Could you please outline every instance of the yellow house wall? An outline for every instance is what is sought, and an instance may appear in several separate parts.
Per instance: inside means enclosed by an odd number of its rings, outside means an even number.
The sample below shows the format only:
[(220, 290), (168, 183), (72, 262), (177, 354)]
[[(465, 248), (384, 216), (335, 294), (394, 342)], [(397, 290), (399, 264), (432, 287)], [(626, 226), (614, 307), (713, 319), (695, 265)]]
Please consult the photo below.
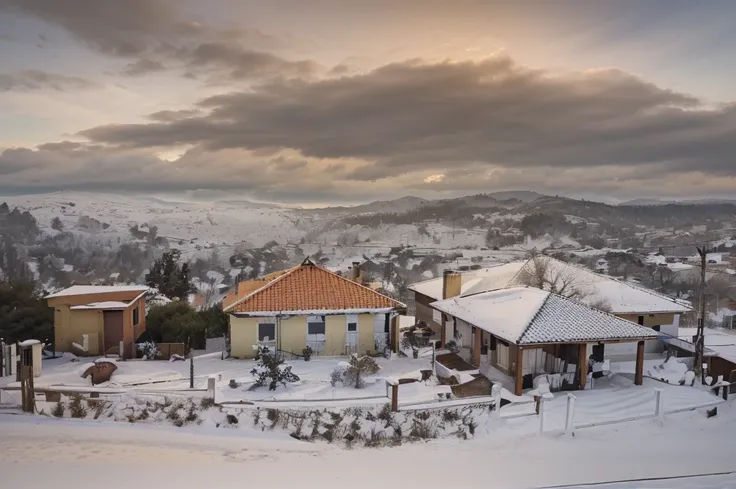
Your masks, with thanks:
[[(643, 314), (644, 318), (644, 326), (650, 327), (658, 325), (668, 325), (674, 323), (674, 314), (655, 314), (651, 315), (647, 314)], [(639, 315), (616, 315), (622, 318), (633, 322), (638, 324), (638, 319)]]
[(326, 338), (325, 346), (323, 354), (330, 356), (336, 356), (343, 355), (345, 351), (346, 332), (347, 326), (347, 320), (345, 315), (326, 316), (325, 334)]
[(55, 349), (62, 352), (66, 351), (81, 354), (81, 352), (72, 348), (72, 343), (75, 342), (81, 345), (83, 343), (82, 336), (84, 333), (90, 335), (90, 342), (88, 355), (98, 355), (101, 350), (101, 343), (103, 339), (103, 320), (101, 311), (71, 311), (69, 305), (59, 305), (54, 308), (54, 331)]
[(358, 352), (363, 354), (370, 350), (375, 350), (374, 329), (374, 314), (360, 314), (358, 318)]
[(253, 349), (253, 345), (257, 344), (258, 336), (258, 320), (255, 318), (239, 318), (234, 316), (230, 316), (230, 336), (231, 356), (237, 358), (254, 358), (256, 353)]
[(298, 354), (301, 354), (306, 345), (307, 335), (307, 320), (306, 316), (295, 316), (288, 319), (281, 319), (280, 330), (276, 332), (280, 345), (280, 349), (286, 351)]
[(73, 311), (69, 310), (69, 314), (70, 328), (68, 329), (70, 341), (68, 342), (69, 349), (65, 351), (75, 351), (71, 347), (71, 342), (75, 342), (82, 345), (82, 334), (89, 334), (89, 350), (86, 354), (92, 356), (98, 355), (102, 348), (102, 344), (104, 336), (104, 321), (102, 311), (87, 310)]

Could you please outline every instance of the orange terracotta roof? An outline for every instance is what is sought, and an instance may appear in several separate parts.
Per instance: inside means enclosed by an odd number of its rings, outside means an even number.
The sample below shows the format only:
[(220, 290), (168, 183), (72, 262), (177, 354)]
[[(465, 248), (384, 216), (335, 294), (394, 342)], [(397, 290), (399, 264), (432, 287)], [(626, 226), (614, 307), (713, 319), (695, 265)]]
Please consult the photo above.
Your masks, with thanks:
[(298, 311), (307, 313), (320, 311), (367, 310), (402, 308), (407, 307), (401, 303), (339, 275), (306, 261), (303, 265), (289, 270), (259, 289), (240, 299), (229, 307), (227, 311), (235, 314), (239, 313), (292, 312)]

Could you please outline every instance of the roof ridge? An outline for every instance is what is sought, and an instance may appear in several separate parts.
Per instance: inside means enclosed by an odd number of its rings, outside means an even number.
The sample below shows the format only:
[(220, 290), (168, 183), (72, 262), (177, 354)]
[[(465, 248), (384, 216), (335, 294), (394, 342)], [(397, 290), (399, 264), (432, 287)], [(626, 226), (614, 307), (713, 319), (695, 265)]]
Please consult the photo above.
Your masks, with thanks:
[[(261, 287), (253, 291), (241, 298), (235, 301), (223, 309), (223, 312), (228, 312), (236, 306), (242, 303), (246, 300), (263, 291), (271, 286), (275, 283), (281, 280), (285, 277), (290, 275), (297, 270), (301, 268), (301, 266), (296, 266), (288, 269), (281, 275), (266, 283)], [(236, 292), (237, 294), (237, 287)]]
[(378, 292), (370, 288), (317, 265), (312, 263), (311, 265), (301, 265), (293, 267), (281, 275), (265, 284), (261, 287), (234, 302), (222, 310), (227, 313), (237, 306), (260, 293), (262, 293), (278, 282), (300, 270), (307, 268), (312, 269), (316, 269), (350, 283), (355, 286), (360, 287), (380, 297), (387, 299), (399, 307), (406, 307), (406, 304)]
[(507, 263), (523, 262), (523, 264), (507, 283), (507, 287), (514, 282), (521, 272), (526, 266), (533, 258), (534, 257), (532, 257), (525, 260), (515, 260)]
[[(521, 344), (522, 340), (529, 329), (546, 305), (553, 293), (545, 290), (527, 286), (522, 286), (523, 288), (532, 289), (538, 290), (547, 294), (544, 301), (540, 306), (524, 328), (518, 338), (517, 343)], [(516, 286), (517, 288), (520, 286)]]

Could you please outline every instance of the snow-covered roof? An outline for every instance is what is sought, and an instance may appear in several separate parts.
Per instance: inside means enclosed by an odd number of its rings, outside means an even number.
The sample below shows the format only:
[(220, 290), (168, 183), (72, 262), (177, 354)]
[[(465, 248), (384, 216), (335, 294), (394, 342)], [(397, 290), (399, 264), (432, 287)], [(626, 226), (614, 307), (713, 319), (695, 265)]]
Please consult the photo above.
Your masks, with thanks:
[(104, 302), (99, 302), (82, 305), (73, 306), (69, 309), (74, 310), (109, 310), (126, 309), (130, 304), (130, 302), (110, 301), (106, 301)]
[(510, 342), (523, 345), (528, 344), (563, 343), (588, 341), (633, 340), (656, 338), (658, 333), (650, 329), (552, 293), (531, 287), (511, 287), (469, 296), (449, 299), (432, 303), (432, 307)]
[[(537, 258), (545, 261), (546, 273), (548, 280), (558, 279), (569, 282), (571, 288), (578, 290), (582, 293), (579, 300), (583, 303), (595, 307), (603, 302), (608, 311), (615, 314), (687, 313), (692, 309), (673, 299), (649, 289), (619, 280), (613, 277), (596, 273), (583, 267), (569, 264), (547, 256), (541, 256)], [(525, 261), (513, 262), (462, 274), (461, 296), (512, 286), (524, 285), (520, 272), (524, 269), (528, 270), (535, 266), (533, 259)], [(442, 299), (442, 277), (409, 285), (409, 289), (437, 300)]]
[[(523, 266), (525, 262), (512, 262), (491, 267), (462, 273), (461, 296), (506, 287), (510, 282), (518, 273)], [(443, 287), (443, 277), (427, 280), (409, 285), (409, 289), (436, 300), (442, 299)]]
[(147, 291), (149, 287), (138, 285), (102, 286), (80, 285), (75, 285), (52, 294), (47, 295), (45, 298), (65, 297), (68, 296), (94, 294), (114, 293), (121, 292), (137, 292), (141, 293)]
[[(736, 334), (723, 330), (704, 328), (704, 344), (706, 351), (706, 355), (710, 354), (715, 356), (719, 356), (736, 364)], [(693, 336), (697, 335), (697, 328), (679, 328), (678, 333), (678, 338), (686, 342), (691, 345), (693, 352), (695, 347), (692, 344)]]
[(678, 262), (674, 262), (676, 263), (668, 263), (667, 266), (670, 270), (675, 271), (690, 270), (694, 268), (694, 266), (689, 264)]

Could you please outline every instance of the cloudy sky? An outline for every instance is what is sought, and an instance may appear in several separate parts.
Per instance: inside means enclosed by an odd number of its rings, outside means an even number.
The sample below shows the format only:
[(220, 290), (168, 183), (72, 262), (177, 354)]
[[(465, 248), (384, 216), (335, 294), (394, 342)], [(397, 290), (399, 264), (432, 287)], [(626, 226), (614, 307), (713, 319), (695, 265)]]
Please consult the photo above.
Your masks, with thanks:
[(434, 198), (500, 190), (525, 189), (576, 196), (622, 199), (637, 197), (736, 197), (736, 29), (736, 1), (620, 0), (521, 1), (339, 0), (0, 0), (0, 193), (32, 193), (62, 190), (123, 191), (156, 194), (194, 193), (298, 204), (353, 203), (412, 195)]

